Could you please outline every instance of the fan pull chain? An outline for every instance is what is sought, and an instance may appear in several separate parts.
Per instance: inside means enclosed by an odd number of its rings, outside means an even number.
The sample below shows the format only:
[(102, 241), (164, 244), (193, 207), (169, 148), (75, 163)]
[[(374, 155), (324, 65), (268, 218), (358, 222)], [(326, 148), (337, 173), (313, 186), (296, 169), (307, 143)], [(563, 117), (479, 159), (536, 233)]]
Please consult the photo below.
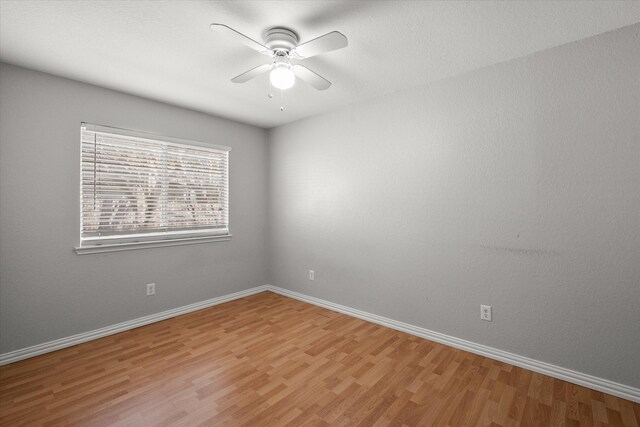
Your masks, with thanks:
[(280, 111), (283, 112), (284, 110), (284, 91), (282, 90), (280, 90), (281, 98), (281, 102)]
[(273, 96), (272, 89), (273, 87), (269, 81), (269, 79), (267, 79), (267, 96), (270, 100), (273, 99), (274, 95)]
[[(284, 112), (284, 90), (280, 90), (280, 105), (281, 103), (280, 110), (282, 112)], [(267, 95), (267, 96), (269, 99), (273, 99), (274, 97), (273, 93), (269, 91)], [(271, 90), (272, 86), (270, 84), (269, 86), (269, 90)]]

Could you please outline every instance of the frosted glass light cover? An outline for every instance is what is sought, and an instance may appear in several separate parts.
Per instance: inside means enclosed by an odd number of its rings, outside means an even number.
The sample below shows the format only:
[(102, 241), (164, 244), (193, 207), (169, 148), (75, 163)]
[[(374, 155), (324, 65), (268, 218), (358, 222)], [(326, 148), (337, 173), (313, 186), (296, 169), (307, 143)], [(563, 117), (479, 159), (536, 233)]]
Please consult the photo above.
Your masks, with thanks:
[(289, 89), (294, 85), (295, 81), (295, 75), (291, 69), (287, 67), (275, 67), (270, 73), (270, 81), (272, 85), (276, 88), (283, 90)]

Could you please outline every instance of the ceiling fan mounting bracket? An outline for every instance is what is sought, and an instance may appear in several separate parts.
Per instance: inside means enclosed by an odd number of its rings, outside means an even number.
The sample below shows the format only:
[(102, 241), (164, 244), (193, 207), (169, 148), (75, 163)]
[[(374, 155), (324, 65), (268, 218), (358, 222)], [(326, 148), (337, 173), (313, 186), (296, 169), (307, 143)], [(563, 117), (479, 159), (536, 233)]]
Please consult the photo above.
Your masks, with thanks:
[(288, 54), (297, 46), (299, 41), (298, 36), (295, 32), (287, 28), (281, 27), (273, 27), (265, 31), (265, 46), (275, 52), (283, 51)]

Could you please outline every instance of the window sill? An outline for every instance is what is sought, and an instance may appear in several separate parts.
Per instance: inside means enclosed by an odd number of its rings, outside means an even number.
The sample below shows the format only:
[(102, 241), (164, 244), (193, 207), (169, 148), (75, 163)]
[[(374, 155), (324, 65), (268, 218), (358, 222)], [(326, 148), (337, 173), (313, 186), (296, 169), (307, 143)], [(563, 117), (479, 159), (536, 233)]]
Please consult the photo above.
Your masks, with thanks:
[(197, 244), (207, 243), (219, 241), (230, 241), (232, 236), (230, 234), (224, 235), (197, 237), (191, 237), (172, 239), (133, 242), (119, 243), (109, 243), (93, 245), (78, 246), (74, 250), (77, 255), (81, 255), (112, 252), (133, 250), (172, 246), (177, 246)]

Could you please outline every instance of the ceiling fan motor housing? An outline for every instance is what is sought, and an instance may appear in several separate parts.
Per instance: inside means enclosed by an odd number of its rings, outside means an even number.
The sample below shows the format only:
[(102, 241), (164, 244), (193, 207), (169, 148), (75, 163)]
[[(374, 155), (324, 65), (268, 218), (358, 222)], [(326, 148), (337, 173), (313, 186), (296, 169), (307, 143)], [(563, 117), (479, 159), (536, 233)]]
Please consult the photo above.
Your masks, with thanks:
[(265, 45), (271, 50), (275, 52), (282, 51), (288, 54), (298, 45), (298, 35), (293, 31), (289, 29), (280, 27), (269, 28), (265, 33)]

